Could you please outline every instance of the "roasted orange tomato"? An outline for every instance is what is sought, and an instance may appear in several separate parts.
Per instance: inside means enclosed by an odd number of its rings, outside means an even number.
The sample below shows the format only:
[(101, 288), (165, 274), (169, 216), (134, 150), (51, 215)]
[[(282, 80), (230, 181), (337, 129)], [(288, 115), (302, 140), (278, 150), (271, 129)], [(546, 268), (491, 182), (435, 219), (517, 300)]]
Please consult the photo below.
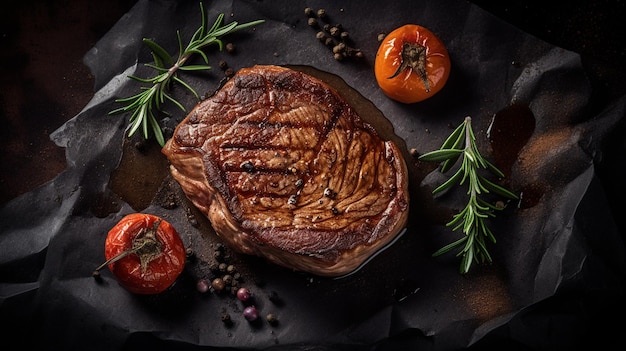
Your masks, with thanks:
[(131, 292), (138, 294), (156, 294), (162, 292), (172, 285), (183, 271), (186, 261), (186, 251), (179, 235), (173, 226), (158, 216), (148, 214), (134, 213), (124, 217), (110, 230), (105, 241), (105, 256), (107, 261), (94, 271), (94, 276), (98, 276), (98, 271), (107, 266), (122, 286)]
[(439, 38), (429, 30), (419, 25), (407, 24), (394, 30), (385, 37), (378, 50), (375, 61), (375, 74), (378, 85), (389, 98), (405, 103), (413, 103), (425, 100), (441, 90), (449, 77), (451, 65), (447, 49)]

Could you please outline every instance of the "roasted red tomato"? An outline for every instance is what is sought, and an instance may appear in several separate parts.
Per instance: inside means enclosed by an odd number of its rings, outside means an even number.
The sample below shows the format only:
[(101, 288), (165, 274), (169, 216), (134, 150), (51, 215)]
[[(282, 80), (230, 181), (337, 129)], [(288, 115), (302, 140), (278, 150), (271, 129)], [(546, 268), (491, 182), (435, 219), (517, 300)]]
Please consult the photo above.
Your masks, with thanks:
[(378, 84), (384, 93), (392, 99), (405, 103), (414, 103), (427, 99), (441, 90), (449, 77), (451, 65), (447, 49), (439, 38), (429, 30), (419, 25), (407, 24), (394, 30), (385, 37), (378, 50), (375, 61), (375, 74)]
[(105, 256), (107, 261), (95, 270), (94, 275), (105, 266), (114, 274), (120, 284), (131, 292), (139, 294), (156, 294), (162, 292), (172, 285), (184, 269), (186, 258), (186, 254), (183, 242), (174, 227), (169, 223), (157, 216), (146, 214), (137, 213), (124, 216), (109, 232), (105, 242)]

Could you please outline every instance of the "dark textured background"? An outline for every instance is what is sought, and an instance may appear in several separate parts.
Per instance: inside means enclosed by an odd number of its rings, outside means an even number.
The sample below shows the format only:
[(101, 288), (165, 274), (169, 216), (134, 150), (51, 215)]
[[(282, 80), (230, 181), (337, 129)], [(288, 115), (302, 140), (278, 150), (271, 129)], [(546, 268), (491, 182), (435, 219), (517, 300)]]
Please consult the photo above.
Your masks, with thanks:
[(65, 168), (64, 150), (56, 146), (49, 138), (49, 134), (75, 115), (84, 107), (94, 94), (93, 77), (81, 60), (85, 54), (136, 1), (131, 0), (87, 1), (62, 0), (58, 1), (37, 0), (11, 1), (4, 4), (3, 17), (0, 23), (0, 123), (3, 127), (0, 132), (0, 205), (16, 196), (27, 192), (53, 178)]

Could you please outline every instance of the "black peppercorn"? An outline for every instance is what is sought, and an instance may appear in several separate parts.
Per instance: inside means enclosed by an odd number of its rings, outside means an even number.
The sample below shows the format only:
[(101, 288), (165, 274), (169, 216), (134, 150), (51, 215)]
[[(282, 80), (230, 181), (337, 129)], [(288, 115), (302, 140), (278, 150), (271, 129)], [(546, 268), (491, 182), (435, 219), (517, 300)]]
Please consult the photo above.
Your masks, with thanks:
[(250, 161), (246, 161), (241, 164), (240, 167), (247, 172), (251, 173), (255, 171), (255, 168), (252, 162)]
[(231, 264), (227, 266), (226, 271), (227, 272), (230, 274), (234, 273), (236, 270), (235, 266)]
[(327, 188), (324, 189), (323, 195), (326, 197), (331, 197), (331, 198), (336, 196), (338, 194), (332, 189), (327, 187)]
[(333, 47), (333, 53), (337, 54), (338, 53), (343, 53), (345, 51), (346, 47), (347, 46), (343, 43), (340, 43)]
[(215, 291), (219, 292), (223, 290), (225, 287), (225, 283), (223, 279), (219, 278), (216, 278), (212, 281), (211, 285)]
[(224, 272), (226, 271), (227, 265), (226, 263), (220, 263), (218, 269), (220, 270), (218, 271)]
[(324, 23), (322, 26), (323, 30), (319, 30), (316, 34), (316, 38), (332, 51), (333, 56), (336, 61), (341, 61), (347, 58), (363, 58), (364, 56), (360, 50), (351, 47), (351, 43), (350, 34), (345, 30), (341, 24), (337, 24), (331, 25), (326, 10), (322, 9), (316, 10), (317, 18), (314, 18), (313, 10), (308, 7), (305, 10), (305, 14), (309, 17), (308, 20), (309, 25), (317, 29), (322, 24), (316, 20), (318, 19), (323, 19)]
[(291, 195), (288, 199), (288, 201), (287, 201), (289, 205), (296, 205), (297, 203), (297, 197), (295, 195)]
[(213, 255), (216, 260), (220, 260), (223, 259), (223, 252), (219, 250), (215, 250), (213, 254)]
[(267, 322), (273, 325), (277, 324), (278, 322), (278, 320), (274, 314), (270, 313), (269, 312), (266, 316), (266, 318)]
[(219, 271), (219, 264), (217, 263), (212, 263), (209, 265), (209, 269), (213, 272), (215, 272)]
[(268, 297), (269, 301), (276, 305), (280, 305), (282, 304), (282, 300), (281, 299), (276, 291), (270, 291), (267, 297)]
[(232, 325), (232, 320), (230, 316), (227, 312), (223, 312), (221, 315), (221, 319), (224, 324), (228, 326)]

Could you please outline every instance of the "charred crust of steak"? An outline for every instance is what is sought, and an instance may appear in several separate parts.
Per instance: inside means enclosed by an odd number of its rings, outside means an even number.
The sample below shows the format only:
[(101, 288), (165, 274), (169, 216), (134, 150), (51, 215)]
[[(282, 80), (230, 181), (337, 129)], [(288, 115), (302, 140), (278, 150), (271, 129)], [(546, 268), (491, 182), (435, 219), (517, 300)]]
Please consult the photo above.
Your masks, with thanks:
[(396, 237), (406, 224), (409, 204), (407, 168), (401, 152), (393, 142), (381, 139), (374, 128), (359, 117), (336, 90), (320, 80), (295, 70), (277, 66), (256, 66), (239, 70), (215, 95), (198, 104), (177, 127), (173, 136), (162, 150), (169, 160), (171, 173), (192, 203), (207, 216), (218, 236), (230, 247), (240, 252), (259, 256), (284, 267), (323, 276), (338, 276), (351, 272), (375, 252)]

